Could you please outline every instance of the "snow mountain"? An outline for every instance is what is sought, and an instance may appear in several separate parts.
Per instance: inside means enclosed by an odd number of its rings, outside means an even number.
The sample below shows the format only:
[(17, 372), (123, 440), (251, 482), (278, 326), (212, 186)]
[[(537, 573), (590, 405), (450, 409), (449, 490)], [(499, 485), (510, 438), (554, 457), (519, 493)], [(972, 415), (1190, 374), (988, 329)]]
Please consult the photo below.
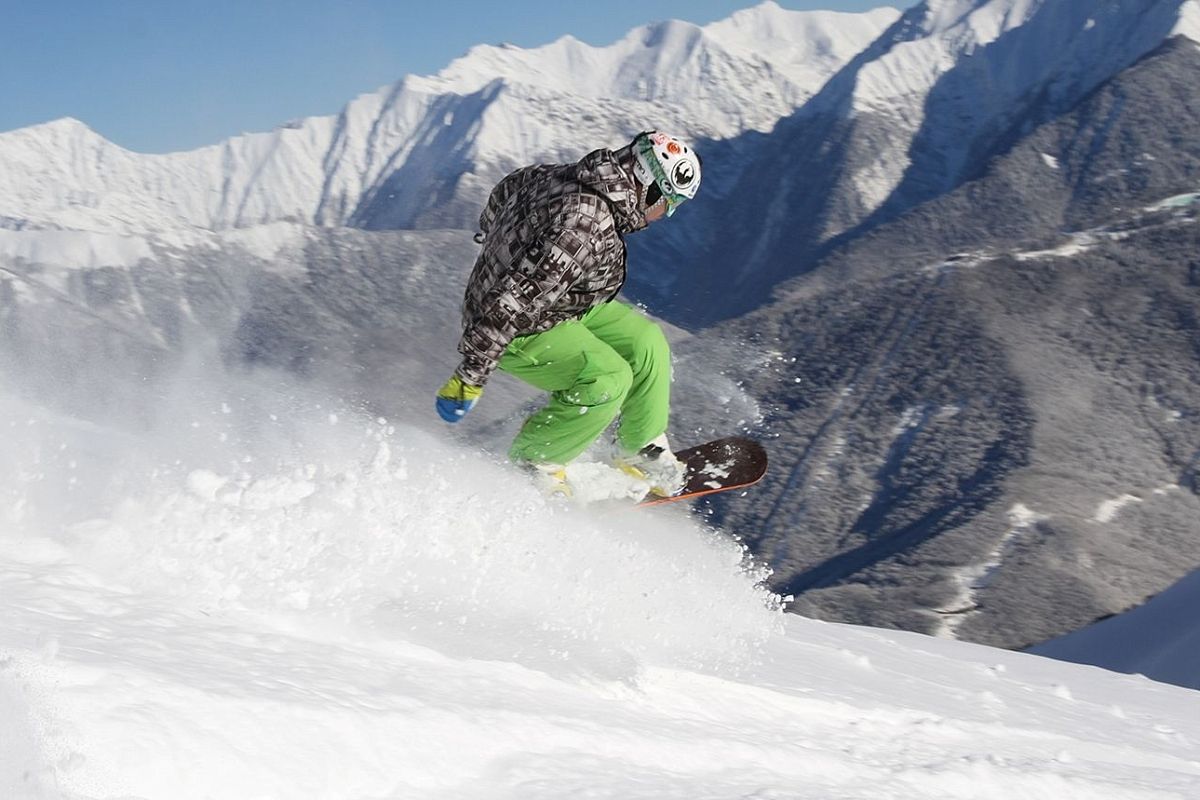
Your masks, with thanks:
[(760, 146), (753, 147), (750, 163), (722, 156), (724, 146), (742, 152), (734, 143), (720, 143), (707, 174), (728, 185), (720, 199), (683, 218), (668, 240), (647, 247), (647, 255), (663, 263), (687, 265), (668, 278), (656, 276), (634, 286), (672, 318), (707, 323), (749, 311), (764, 302), (779, 282), (813, 268), (828, 253), (915, 207), (982, 175), (988, 164), (1039, 125), (1069, 110), (1100, 86), (1176, 35), (1200, 41), (1200, 4), (1195, 0), (1123, 0), (1099, 3), (1064, 0), (931, 0), (914, 6), (833, 77), (797, 113), (785, 119)]
[[(103, 236), (89, 254), (95, 267), (125, 264), (150, 255), (150, 245), (181, 248), (214, 245), (213, 233), (269, 225), (269, 233), (249, 236), (263, 252), (276, 253), (284, 225), (396, 229), (471, 228), (480, 197), (503, 172), (527, 162), (572, 159), (596, 144), (617, 144), (650, 123), (712, 144), (710, 185), (721, 198), (657, 245), (673, 255), (661, 273), (630, 287), (689, 324), (730, 315), (760, 302), (778, 280), (807, 268), (829, 246), (961, 183), (1028, 126), (1062, 111), (1174, 34), (1200, 38), (1198, 0), (1131, 0), (1101, 4), (1015, 0), (929, 0), (902, 14), (886, 7), (861, 15), (785, 11), (770, 1), (704, 27), (671, 21), (644, 26), (608, 47), (592, 47), (569, 37), (537, 49), (479, 46), (433, 77), (408, 76), (393, 86), (355, 99), (336, 116), (304, 119), (188, 153), (147, 156), (124, 151), (73, 119), (0, 134), (0, 171), (7, 177), (0, 199), (0, 253), (73, 267), (87, 246), (68, 230)], [(742, 214), (727, 241), (709, 242), (702, 233), (732, 206)], [(742, 302), (713, 285), (733, 278)], [(676, 264), (687, 264), (688, 285), (675, 286)], [(759, 139), (782, 119), (788, 120), (764, 148)], [(784, 260), (770, 255), (783, 249), (798, 256)]]
[(700, 138), (729, 138), (749, 130), (765, 130), (808, 100), (824, 82), (893, 21), (898, 13), (888, 8), (861, 15), (787, 12), (770, 2), (705, 27), (674, 21), (644, 26), (608, 47), (593, 47), (569, 37), (529, 51), (507, 46), (475, 48), (434, 77), (409, 76), (389, 87), (354, 99), (336, 116), (303, 119), (192, 152), (146, 156), (119, 149), (76, 120), (66, 119), (0, 135), (0, 173), (5, 174), (0, 213), (10, 231), (75, 230), (124, 236), (217, 231), (282, 222), (373, 228), (472, 227), (480, 197), (507, 169), (539, 160), (577, 158), (581, 151), (625, 141), (649, 124)]
[(1148, 602), (1125, 613), (1101, 620), (1092, 625), (1031, 649), (1033, 653), (1072, 662), (1095, 665), (1114, 671), (1144, 675), (1152, 679), (1200, 690), (1200, 634), (1196, 631), (1192, 612), (1200, 598), (1200, 572), (1194, 572)]
[[(434, 77), (413, 77), (353, 101), (337, 116), (302, 120), (189, 153), (149, 156), (125, 152), (70, 119), (0, 135), (0, 373), (14, 394), (87, 424), (120, 427), (152, 420), (182, 372), (271, 370), (327, 388), (350, 405), (419, 429), (428, 424), (428, 393), (453, 367), (461, 286), (476, 251), (470, 238), (484, 193), (508, 169), (531, 161), (575, 159), (594, 146), (621, 142), (648, 123), (696, 137), (706, 157), (705, 196), (664, 226), (631, 238), (630, 296), (670, 322), (679, 359), (676, 428), (685, 437), (746, 430), (772, 441), (773, 472), (752, 507), (724, 499), (706, 507), (713, 520), (744, 537), (805, 614), (943, 634), (1014, 647), (1060, 635), (1157, 593), (1195, 565), (1196, 437), (1192, 204), (1196, 186), (1198, 0), (1115, 0), (1103, 3), (1026, 0), (929, 0), (902, 14), (885, 8), (865, 15), (797, 14), (767, 3), (706, 27), (660, 22), (601, 49), (567, 38), (538, 49), (478, 47)], [(534, 395), (500, 378), (470, 422), (451, 435), (499, 453)]]
[[(763, 434), (775, 437), (770, 471), (753, 504), (726, 503), (717, 514), (731, 529), (754, 531), (749, 542), (775, 569), (778, 589), (795, 594), (802, 613), (956, 636), (1006, 647), (1020, 647), (1061, 635), (1140, 604), (1180, 580), (1200, 563), (1200, 372), (1196, 356), (1200, 315), (1200, 202), (1200, 47), (1177, 37), (1104, 85), (1069, 112), (1032, 130), (974, 180), (908, 212), (826, 257), (814, 270), (781, 285), (773, 302), (704, 334), (757, 343), (762, 356), (728, 373), (760, 404)], [(1187, 637), (1189, 620), (1180, 618), (1178, 636)]]

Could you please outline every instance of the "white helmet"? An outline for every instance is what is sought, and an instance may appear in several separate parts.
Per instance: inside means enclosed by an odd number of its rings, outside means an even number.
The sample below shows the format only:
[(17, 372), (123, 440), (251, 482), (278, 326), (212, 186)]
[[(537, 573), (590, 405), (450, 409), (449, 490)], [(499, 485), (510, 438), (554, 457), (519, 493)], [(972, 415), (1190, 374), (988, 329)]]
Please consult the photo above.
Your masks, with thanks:
[[(633, 141), (632, 147), (635, 157), (634, 172), (639, 181), (645, 186), (656, 187), (667, 202), (667, 216), (671, 215), (682, 202), (695, 196), (701, 180), (701, 161), (694, 151), (678, 139), (656, 131), (640, 133)], [(653, 188), (648, 191), (648, 197), (656, 194)], [(657, 198), (647, 204), (653, 205)]]

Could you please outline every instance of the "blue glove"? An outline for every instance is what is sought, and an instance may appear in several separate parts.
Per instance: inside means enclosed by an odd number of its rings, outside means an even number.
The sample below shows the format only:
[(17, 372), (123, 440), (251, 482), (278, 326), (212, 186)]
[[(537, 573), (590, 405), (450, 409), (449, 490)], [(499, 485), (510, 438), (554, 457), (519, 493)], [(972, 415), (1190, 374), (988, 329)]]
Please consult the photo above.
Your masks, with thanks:
[(483, 392), (483, 388), (465, 383), (455, 374), (447, 382), (437, 393), (436, 410), (443, 420), (450, 423), (457, 423), (471, 410)]

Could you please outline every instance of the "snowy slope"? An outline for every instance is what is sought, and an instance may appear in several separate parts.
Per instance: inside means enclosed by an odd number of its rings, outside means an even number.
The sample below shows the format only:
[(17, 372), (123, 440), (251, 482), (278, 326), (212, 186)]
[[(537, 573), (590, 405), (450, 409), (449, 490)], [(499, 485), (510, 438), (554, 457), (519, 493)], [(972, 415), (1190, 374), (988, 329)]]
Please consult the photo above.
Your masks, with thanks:
[[(23, 232), (62, 228), (109, 234), (140, 235), (168, 230), (223, 229), (286, 221), (332, 225), (377, 223), (378, 208), (364, 221), (365, 209), (417, 180), (428, 195), (430, 183), (487, 188), (500, 168), (541, 158), (570, 157), (607, 142), (618, 143), (646, 125), (660, 125), (695, 136), (730, 137), (747, 130), (765, 130), (813, 95), (826, 79), (876, 37), (899, 13), (889, 8), (860, 15), (788, 12), (769, 2), (704, 28), (681, 22), (657, 23), (635, 30), (616, 44), (596, 48), (568, 37), (541, 48), (478, 47), (434, 77), (409, 76), (392, 86), (354, 99), (337, 116), (308, 118), (184, 154), (144, 155), (124, 151), (73, 119), (66, 119), (0, 135), (0, 226)], [(418, 215), (399, 197), (406, 219), (389, 221), (394, 228)], [(463, 211), (453, 221), (465, 227), (472, 216)], [(764, 39), (756, 35), (765, 29), (776, 34)]]
[(1031, 649), (1034, 653), (1077, 663), (1094, 665), (1121, 672), (1142, 674), (1154, 679), (1200, 690), (1200, 631), (1197, 627), (1195, 612), (1200, 606), (1200, 572), (1194, 572), (1143, 605)]
[(1178, 24), (1171, 34), (1185, 36), (1200, 44), (1200, 0), (1188, 0), (1181, 8)]
[(225, 383), (183, 384), (146, 433), (102, 429), (5, 399), (0, 594), (0, 796), (18, 798), (552, 798), (570, 796), (629, 798), (1187, 798), (1200, 793), (1200, 695), (1160, 684), (1024, 655), (912, 635), (783, 619), (736, 546), (674, 513), (589, 514), (549, 505), (501, 469), (419, 431), (376, 423), (270, 382)]

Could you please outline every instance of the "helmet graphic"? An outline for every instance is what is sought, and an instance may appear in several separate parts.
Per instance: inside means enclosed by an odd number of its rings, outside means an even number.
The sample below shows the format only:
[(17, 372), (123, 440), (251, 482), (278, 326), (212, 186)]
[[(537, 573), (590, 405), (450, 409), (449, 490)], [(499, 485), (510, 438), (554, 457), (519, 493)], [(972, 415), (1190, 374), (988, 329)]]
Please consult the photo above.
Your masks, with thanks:
[[(695, 196), (701, 180), (701, 163), (699, 158), (687, 145), (675, 138), (656, 131), (640, 133), (633, 141), (633, 151), (635, 156), (634, 171), (637, 178), (645, 186), (656, 187), (667, 202), (667, 216), (671, 215), (682, 202)], [(651, 189), (647, 194), (652, 196), (656, 193)]]

